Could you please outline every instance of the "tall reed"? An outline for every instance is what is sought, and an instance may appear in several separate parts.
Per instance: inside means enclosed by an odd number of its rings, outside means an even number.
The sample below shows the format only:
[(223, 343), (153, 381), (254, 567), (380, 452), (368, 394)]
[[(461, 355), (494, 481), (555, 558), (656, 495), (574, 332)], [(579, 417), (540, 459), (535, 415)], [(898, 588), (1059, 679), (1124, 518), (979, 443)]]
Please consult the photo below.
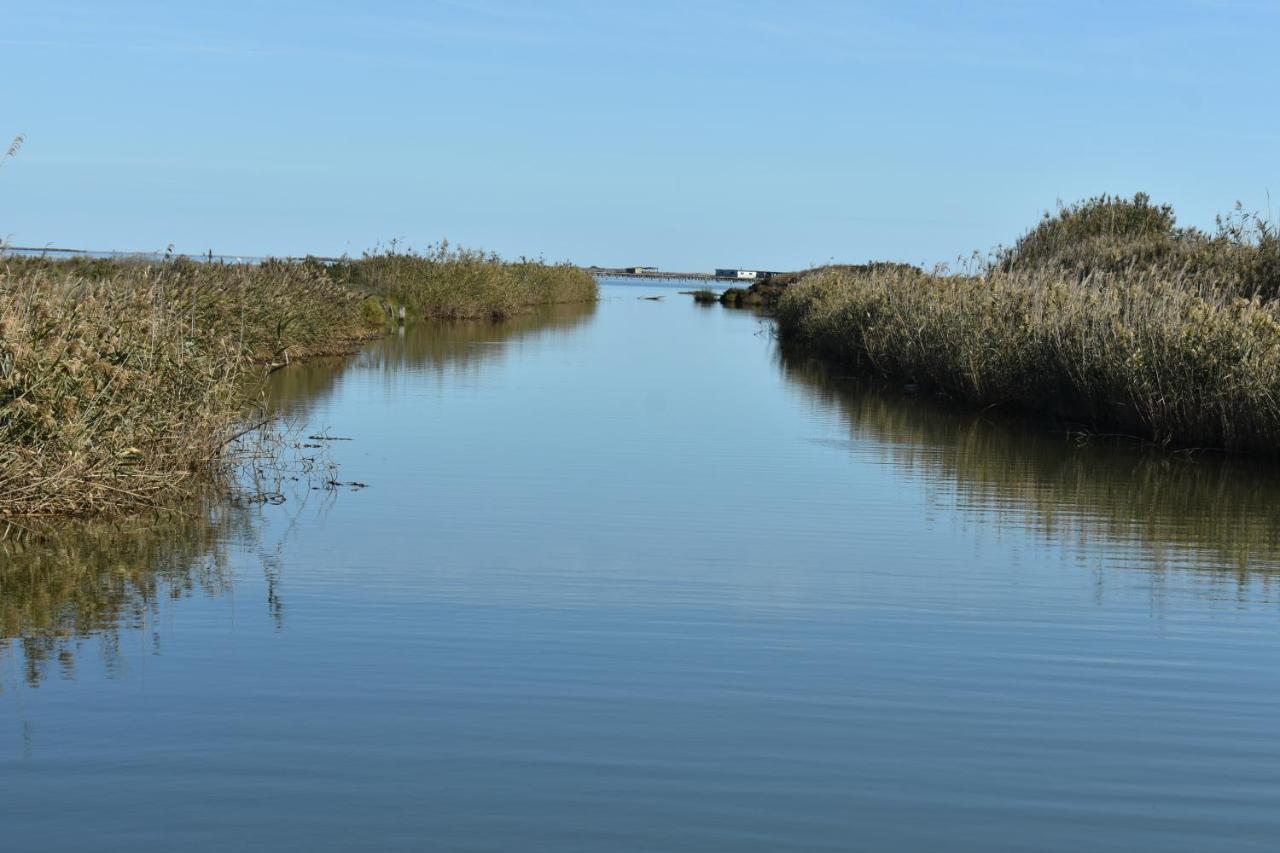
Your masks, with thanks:
[(575, 267), (526, 261), (507, 263), (485, 253), (452, 250), (445, 245), (424, 256), (390, 250), (332, 266), (314, 261), (268, 261), (261, 264), (202, 264), (183, 259), (150, 262), (83, 258), (70, 261), (0, 256), (0, 515), (85, 514), (131, 509), (165, 500), (210, 474), (228, 475), (228, 443), (255, 423), (264, 374), (298, 359), (351, 351), (361, 340), (384, 331), (396, 308), (404, 306), (415, 316), (501, 319), (551, 304), (595, 300), (595, 278)]
[(490, 253), (452, 248), (445, 242), (424, 253), (405, 252), (394, 247), (332, 266), (331, 273), (336, 280), (361, 291), (376, 294), (419, 318), (464, 319), (482, 318), (499, 320), (527, 312), (540, 305), (595, 301), (598, 287), (593, 275), (571, 264), (551, 264), (527, 260), (509, 263)]
[[(1177, 250), (1151, 255), (1152, 232), (1169, 234), (1173, 217), (1137, 198), (1136, 202), (1094, 201), (1045, 221), (979, 275), (932, 274), (895, 266), (818, 271), (787, 291), (778, 306), (781, 336), (851, 367), (926, 386), (959, 400), (984, 405), (1002, 404), (1051, 413), (1099, 429), (1119, 429), (1170, 445), (1210, 447), (1274, 455), (1280, 447), (1280, 307), (1268, 269), (1275, 250), (1268, 232), (1253, 238), (1172, 235)], [(1110, 212), (1127, 227), (1091, 231)], [(1203, 251), (1189, 249), (1199, 239)]]
[(267, 263), (260, 266), (207, 266), (190, 263), (118, 264), (96, 276), (80, 275), (78, 268), (12, 258), (0, 261), (0, 515), (96, 513), (144, 505), (183, 487), (193, 474), (219, 468), (227, 442), (244, 427), (260, 391), (254, 381), (266, 368), (310, 355), (346, 351), (375, 329), (362, 313), (364, 297), (334, 284), (323, 271), (304, 264)]

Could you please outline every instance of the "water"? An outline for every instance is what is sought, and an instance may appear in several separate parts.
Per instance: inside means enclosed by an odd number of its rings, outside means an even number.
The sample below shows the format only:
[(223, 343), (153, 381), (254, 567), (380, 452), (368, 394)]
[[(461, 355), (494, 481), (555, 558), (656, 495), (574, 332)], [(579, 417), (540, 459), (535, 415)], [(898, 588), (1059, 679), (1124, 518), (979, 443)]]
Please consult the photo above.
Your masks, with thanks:
[(1190, 462), (1103, 443), (1080, 447), (1064, 437), (851, 382), (777, 351), (766, 321), (746, 312), (697, 307), (671, 289), (607, 285), (599, 307), (567, 307), (506, 326), (424, 326), (375, 344), (351, 360), (302, 366), (278, 373), (277, 403), (310, 434), (327, 433), (340, 480), (369, 486), (322, 489), (287, 480), (285, 504), (210, 508), (206, 517), (72, 527), (45, 544), (9, 540), (0, 587), (0, 834), (4, 850), (676, 850), (1271, 851), (1280, 840), (1280, 531), (1274, 470), (1208, 458)]

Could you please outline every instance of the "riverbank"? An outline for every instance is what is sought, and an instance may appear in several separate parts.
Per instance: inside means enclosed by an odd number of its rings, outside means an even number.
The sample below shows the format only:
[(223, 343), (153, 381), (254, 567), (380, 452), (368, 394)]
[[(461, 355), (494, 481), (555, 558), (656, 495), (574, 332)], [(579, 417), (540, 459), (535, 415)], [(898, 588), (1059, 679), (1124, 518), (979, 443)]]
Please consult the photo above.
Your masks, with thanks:
[(404, 307), (409, 318), (504, 320), (543, 305), (595, 301), (598, 283), (589, 272), (566, 263), (553, 265), (525, 259), (508, 263), (493, 254), (463, 249), (452, 249), (443, 244), (423, 254), (390, 250), (331, 265), (325, 268), (332, 279), (357, 292), (372, 294), (397, 308)]
[(258, 265), (198, 264), (182, 259), (157, 263), (93, 260), (57, 261), (13, 257), (0, 259), (0, 513), (7, 516), (103, 514), (152, 506), (211, 480), (231, 481), (238, 456), (233, 445), (262, 421), (263, 376), (298, 359), (351, 352), (362, 341), (385, 332), (405, 305), (409, 317), (510, 317), (544, 304), (595, 299), (595, 279), (575, 268), (531, 262), (505, 263), (493, 256), (441, 248), (429, 254), (382, 253), (331, 267), (315, 262), (268, 262)]
[(1176, 227), (1172, 210), (1140, 196), (1132, 200), (1098, 198), (1049, 216), (976, 275), (928, 273), (901, 266), (820, 269), (787, 290), (778, 305), (779, 332), (784, 341), (852, 370), (894, 378), (973, 405), (1012, 407), (1071, 419), (1089, 429), (1126, 432), (1170, 447), (1201, 447), (1275, 456), (1280, 438), (1280, 243), (1266, 224), (1237, 215), (1222, 221), (1214, 234)]

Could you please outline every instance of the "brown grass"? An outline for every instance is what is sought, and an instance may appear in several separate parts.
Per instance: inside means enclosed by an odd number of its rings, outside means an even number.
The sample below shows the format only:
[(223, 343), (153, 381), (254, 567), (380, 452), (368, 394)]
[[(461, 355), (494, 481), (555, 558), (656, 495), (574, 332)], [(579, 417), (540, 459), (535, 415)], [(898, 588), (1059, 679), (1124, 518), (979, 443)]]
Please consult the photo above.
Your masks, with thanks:
[(548, 264), (537, 261), (506, 262), (495, 255), (464, 249), (453, 249), (445, 242), (425, 253), (402, 252), (394, 246), (386, 250), (367, 254), (361, 259), (335, 265), (329, 270), (336, 280), (356, 290), (377, 295), (397, 307), (404, 306), (411, 317), (446, 319), (482, 319), (501, 320), (527, 313), (542, 305), (596, 301), (598, 286), (593, 275), (570, 264)]
[[(782, 337), (854, 368), (923, 385), (962, 401), (983, 405), (1009, 405), (1073, 419), (1095, 429), (1123, 430), (1165, 444), (1275, 454), (1280, 446), (1280, 303), (1270, 298), (1265, 272), (1274, 248), (1264, 240), (1213, 237), (1197, 265), (1169, 255), (1154, 259), (1145, 253), (1152, 240), (1145, 225), (1131, 241), (1135, 251), (1127, 262), (1110, 261), (1127, 238), (1124, 230), (1105, 231), (1091, 252), (1060, 237), (1082, 229), (1051, 218), (980, 275), (929, 274), (904, 267), (820, 271), (788, 290), (778, 309)], [(1086, 218), (1101, 219), (1112, 200), (1094, 203)]]
[(265, 373), (302, 358), (351, 352), (363, 339), (383, 333), (401, 305), (414, 316), (506, 318), (545, 304), (595, 300), (595, 279), (577, 268), (530, 262), (507, 263), (485, 254), (441, 248), (428, 256), (388, 252), (333, 266), (308, 261), (234, 265), (196, 263), (183, 259), (152, 262), (88, 259), (66, 261), (0, 256), (0, 516), (91, 514), (135, 509), (168, 500), (201, 480), (230, 478), (235, 465), (230, 443), (258, 422)]

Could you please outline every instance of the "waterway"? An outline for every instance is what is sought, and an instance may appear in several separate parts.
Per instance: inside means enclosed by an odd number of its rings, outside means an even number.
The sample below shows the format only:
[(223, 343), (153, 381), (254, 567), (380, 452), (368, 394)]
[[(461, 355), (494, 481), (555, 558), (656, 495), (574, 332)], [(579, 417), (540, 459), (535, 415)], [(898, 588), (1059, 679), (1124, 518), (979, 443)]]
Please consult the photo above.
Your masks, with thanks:
[(1273, 469), (1205, 456), (1187, 459), (1099, 440), (1089, 441), (856, 381), (777, 348), (769, 319), (745, 311), (695, 305), (673, 287), (609, 283), (596, 306), (564, 306), (506, 324), (418, 324), (347, 359), (291, 367), (275, 375), (274, 399), (316, 467), (278, 485), (282, 502), (216, 504), (168, 519), (64, 525), (39, 537), (11, 535), (0, 548), (0, 846), (7, 850), (910, 851), (1271, 851), (1280, 841), (1280, 478)]

